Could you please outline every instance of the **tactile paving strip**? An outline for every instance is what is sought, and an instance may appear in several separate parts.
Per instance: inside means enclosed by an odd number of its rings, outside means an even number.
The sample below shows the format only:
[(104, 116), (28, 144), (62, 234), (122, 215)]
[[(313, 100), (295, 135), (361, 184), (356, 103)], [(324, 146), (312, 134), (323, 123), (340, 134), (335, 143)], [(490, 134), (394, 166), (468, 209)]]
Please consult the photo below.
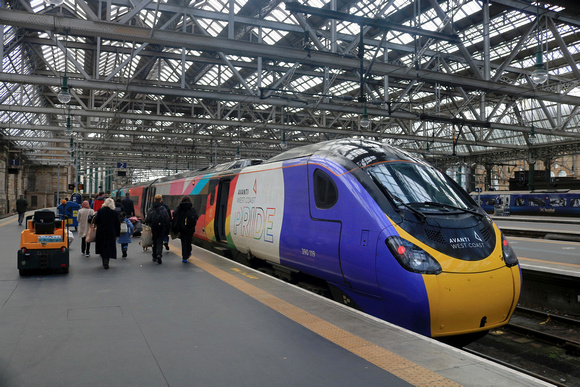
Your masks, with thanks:
[(272, 295), (265, 291), (196, 257), (191, 257), (190, 261), (210, 274), (234, 287), (248, 295), (321, 336), (407, 382), (416, 386), (458, 386), (460, 385), (436, 373), (370, 342), (346, 331), (306, 311)]

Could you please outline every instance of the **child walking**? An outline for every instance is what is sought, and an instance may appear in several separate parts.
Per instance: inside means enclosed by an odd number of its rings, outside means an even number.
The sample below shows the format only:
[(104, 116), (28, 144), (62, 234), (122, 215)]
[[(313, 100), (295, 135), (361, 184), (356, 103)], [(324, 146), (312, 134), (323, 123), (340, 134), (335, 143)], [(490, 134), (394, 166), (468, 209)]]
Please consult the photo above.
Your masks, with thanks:
[(122, 257), (126, 258), (127, 256), (128, 244), (131, 243), (131, 236), (134, 231), (134, 227), (131, 222), (126, 216), (125, 212), (121, 212), (119, 216), (120, 216), (120, 235), (117, 242), (121, 244), (122, 252)]

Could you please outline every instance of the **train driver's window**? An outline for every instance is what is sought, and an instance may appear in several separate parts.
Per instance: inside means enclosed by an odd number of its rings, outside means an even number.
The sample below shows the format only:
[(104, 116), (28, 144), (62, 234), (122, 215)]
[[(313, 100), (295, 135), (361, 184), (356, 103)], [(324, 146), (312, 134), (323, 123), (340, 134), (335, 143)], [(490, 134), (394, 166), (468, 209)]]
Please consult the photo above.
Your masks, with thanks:
[(313, 184), (315, 204), (317, 208), (322, 209), (328, 209), (332, 207), (336, 204), (338, 197), (338, 191), (335, 183), (329, 175), (320, 169), (316, 169), (313, 175)]

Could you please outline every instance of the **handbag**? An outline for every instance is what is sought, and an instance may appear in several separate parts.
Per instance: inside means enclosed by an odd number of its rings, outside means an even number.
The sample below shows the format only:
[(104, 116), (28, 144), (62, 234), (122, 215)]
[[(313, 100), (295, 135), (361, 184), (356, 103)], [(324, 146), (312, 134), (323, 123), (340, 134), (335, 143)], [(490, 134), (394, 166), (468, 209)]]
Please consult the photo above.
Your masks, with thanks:
[(96, 240), (96, 232), (97, 226), (91, 223), (91, 224), (88, 230), (85, 238), (85, 242), (89, 243), (97, 241)]
[(151, 227), (147, 225), (143, 225), (143, 228), (141, 234), (141, 246), (144, 248), (149, 247), (153, 245), (153, 240)]

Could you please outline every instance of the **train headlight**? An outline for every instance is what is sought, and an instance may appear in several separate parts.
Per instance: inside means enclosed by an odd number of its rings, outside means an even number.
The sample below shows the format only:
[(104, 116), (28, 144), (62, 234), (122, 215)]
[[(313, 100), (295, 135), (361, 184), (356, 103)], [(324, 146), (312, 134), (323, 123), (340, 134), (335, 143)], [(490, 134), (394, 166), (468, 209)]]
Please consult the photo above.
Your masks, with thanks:
[(418, 246), (398, 236), (392, 236), (387, 238), (386, 243), (392, 254), (405, 269), (412, 272), (424, 274), (439, 274), (442, 270), (440, 264), (427, 252)]
[(502, 234), (502, 246), (503, 258), (505, 262), (507, 267), (511, 267), (516, 265), (518, 264), (518, 260), (516, 255), (511, 246), (506, 238)]

